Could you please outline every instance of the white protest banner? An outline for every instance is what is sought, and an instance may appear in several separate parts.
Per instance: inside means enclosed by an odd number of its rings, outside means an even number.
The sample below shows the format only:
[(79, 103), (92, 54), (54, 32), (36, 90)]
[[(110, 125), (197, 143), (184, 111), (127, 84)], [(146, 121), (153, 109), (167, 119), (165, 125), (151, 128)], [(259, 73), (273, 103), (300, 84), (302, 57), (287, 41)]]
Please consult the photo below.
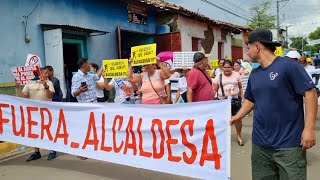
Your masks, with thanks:
[(242, 85), (244, 93), (246, 90), (249, 78), (249, 75), (245, 76), (242, 76), (241, 81), (242, 79)]
[(133, 105), (94, 103), (61, 103), (32, 100), (4, 95), (0, 95), (0, 140), (68, 153), (120, 164), (174, 174), (203, 179), (212, 179), (227, 180), (230, 176), (230, 139), (228, 135), (230, 128), (228, 122), (231, 117), (231, 100), (191, 103), (176, 105)]
[(26, 85), (29, 81), (34, 80), (39, 80), (40, 78), (41, 73), (40, 68), (39, 66), (23, 66), (19, 67), (12, 67), (11, 70), (14, 77), (17, 82), (21, 85)]
[(196, 52), (174, 52), (173, 63), (174, 68), (179, 69), (181, 69), (185, 67), (190, 68), (190, 69), (193, 68), (194, 64), (193, 57), (195, 53)]
[(26, 66), (37, 66), (42, 67), (41, 64), (41, 60), (39, 56), (31, 54), (28, 54), (26, 61), (25, 67)]

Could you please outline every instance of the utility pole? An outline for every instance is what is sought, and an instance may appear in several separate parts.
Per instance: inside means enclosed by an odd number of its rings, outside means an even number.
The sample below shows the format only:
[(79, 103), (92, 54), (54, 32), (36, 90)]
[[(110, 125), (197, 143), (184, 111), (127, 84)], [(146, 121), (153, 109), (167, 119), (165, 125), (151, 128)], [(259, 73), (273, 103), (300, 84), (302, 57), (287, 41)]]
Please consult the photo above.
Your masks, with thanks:
[(289, 43), (288, 34), (288, 28), (293, 26), (291, 25), (288, 26), (287, 24), (286, 29), (286, 45), (287, 47), (285, 48), (289, 48), (289, 44), (287, 43)]
[(280, 42), (280, 16), (279, 18), (280, 14), (279, 16), (280, 12), (280, 8), (279, 5), (280, 7), (280, 2), (290, 1), (288, 0), (278, 0), (277, 3), (277, 41)]

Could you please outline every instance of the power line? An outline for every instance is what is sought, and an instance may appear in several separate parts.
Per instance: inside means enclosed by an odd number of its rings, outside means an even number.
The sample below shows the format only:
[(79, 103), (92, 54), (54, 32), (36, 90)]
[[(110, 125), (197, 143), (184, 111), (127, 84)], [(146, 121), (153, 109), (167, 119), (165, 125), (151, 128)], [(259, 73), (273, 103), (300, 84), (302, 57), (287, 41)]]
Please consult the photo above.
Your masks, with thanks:
[(244, 19), (248, 21), (252, 21), (251, 20), (235, 13), (225, 8), (219, 6), (207, 0), (201, 0), (201, 1), (213, 6), (217, 8), (227, 12), (237, 17)]

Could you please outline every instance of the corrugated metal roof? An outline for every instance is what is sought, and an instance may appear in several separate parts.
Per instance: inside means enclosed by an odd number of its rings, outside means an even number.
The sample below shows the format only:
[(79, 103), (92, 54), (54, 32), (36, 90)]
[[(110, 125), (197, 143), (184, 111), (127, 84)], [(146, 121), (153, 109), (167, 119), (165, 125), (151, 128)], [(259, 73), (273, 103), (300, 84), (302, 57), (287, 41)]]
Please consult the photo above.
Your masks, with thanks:
[(161, 10), (171, 10), (176, 12), (176, 13), (188, 16), (199, 19), (203, 21), (211, 22), (212, 23), (218, 25), (224, 26), (227, 28), (231, 28), (237, 30), (253, 30), (253, 28), (249, 26), (241, 26), (230, 23), (225, 22), (212, 19), (205, 16), (201, 14), (195, 12), (174, 4), (168, 3), (162, 0), (136, 0), (138, 1), (145, 4), (152, 5), (157, 8)]
[[(93, 33), (98, 33), (98, 35), (101, 35), (106, 34), (111, 32), (101, 30), (86, 28), (78, 26), (76, 26), (68, 24), (41, 24), (44, 28), (49, 29), (61, 28), (64, 29), (69, 30), (73, 30), (82, 32)], [(94, 36), (93, 34), (92, 36)]]

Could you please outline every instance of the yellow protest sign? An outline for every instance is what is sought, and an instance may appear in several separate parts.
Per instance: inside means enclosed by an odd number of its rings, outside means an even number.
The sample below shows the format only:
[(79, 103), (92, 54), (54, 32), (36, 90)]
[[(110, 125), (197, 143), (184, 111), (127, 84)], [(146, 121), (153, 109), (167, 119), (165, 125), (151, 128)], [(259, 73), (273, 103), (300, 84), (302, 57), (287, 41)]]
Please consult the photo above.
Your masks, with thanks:
[(137, 46), (131, 48), (131, 58), (133, 59), (132, 64), (133, 66), (137, 66), (149, 64), (155, 64), (156, 62), (156, 44), (151, 44), (147, 45)]
[(219, 60), (211, 60), (211, 68), (218, 68), (219, 66)]
[(226, 60), (228, 60), (232, 62), (232, 58), (226, 58)]
[(103, 61), (104, 75), (105, 78), (122, 78), (127, 77), (128, 67), (128, 60), (126, 59), (117, 59), (113, 60), (105, 60)]
[(283, 56), (283, 51), (281, 46), (277, 47), (276, 48), (276, 49), (274, 53), (276, 56)]

